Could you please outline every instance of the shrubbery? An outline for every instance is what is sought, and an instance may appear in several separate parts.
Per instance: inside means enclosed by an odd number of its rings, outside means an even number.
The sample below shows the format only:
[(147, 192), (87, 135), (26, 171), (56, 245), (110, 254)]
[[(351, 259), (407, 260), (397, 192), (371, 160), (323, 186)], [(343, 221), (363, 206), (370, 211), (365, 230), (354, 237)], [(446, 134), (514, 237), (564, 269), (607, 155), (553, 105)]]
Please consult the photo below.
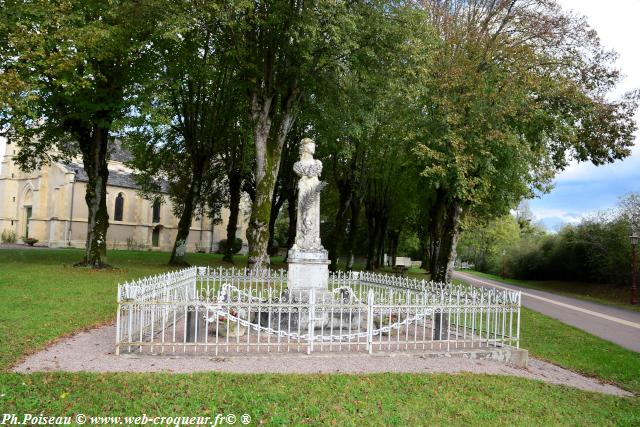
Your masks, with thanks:
[(39, 240), (34, 238), (30, 238), (24, 237), (23, 240), (26, 244), (30, 246), (34, 246)]
[[(232, 250), (234, 254), (239, 252), (242, 248), (243, 243), (242, 239), (238, 238), (236, 238), (233, 244)], [(219, 243), (218, 252), (221, 253), (225, 253), (227, 246), (227, 241), (226, 239), (222, 239)]]
[(630, 282), (630, 259), (629, 224), (621, 218), (607, 219), (602, 216), (584, 221), (578, 225), (566, 226), (557, 235), (547, 235), (537, 241), (520, 246), (506, 256), (507, 274), (522, 279), (547, 280), (556, 279), (560, 280), (605, 283), (625, 284)]
[(3, 230), (1, 235), (0, 238), (3, 243), (15, 243), (17, 239), (17, 236), (14, 230), (6, 229), (4, 230)]
[(542, 280), (558, 280), (626, 285), (630, 282), (631, 258), (630, 232), (633, 224), (638, 224), (640, 217), (640, 197), (632, 194), (622, 200), (617, 210), (599, 214), (586, 219), (576, 225), (567, 225), (556, 234), (550, 234), (526, 221), (520, 221), (510, 215), (494, 220), (487, 224), (472, 226), (463, 234), (459, 247), (460, 260), (474, 263), (477, 270), (521, 279)]

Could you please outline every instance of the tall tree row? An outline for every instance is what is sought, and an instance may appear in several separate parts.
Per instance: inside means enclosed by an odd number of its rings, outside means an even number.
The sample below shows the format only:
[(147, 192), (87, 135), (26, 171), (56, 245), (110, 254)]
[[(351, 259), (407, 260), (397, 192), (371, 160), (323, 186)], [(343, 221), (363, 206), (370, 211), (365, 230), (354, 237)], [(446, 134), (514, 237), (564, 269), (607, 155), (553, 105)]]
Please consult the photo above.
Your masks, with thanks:
[(0, 34), (2, 53), (0, 87), (3, 129), (10, 129), (20, 148), (18, 159), (25, 168), (37, 168), (55, 146), (60, 156), (81, 155), (88, 174), (89, 230), (84, 265), (100, 266), (104, 260), (108, 220), (105, 201), (108, 137), (116, 132), (129, 142), (144, 193), (156, 198), (163, 180), (180, 222), (171, 262), (182, 265), (191, 221), (198, 212), (214, 217), (223, 205), (230, 207), (225, 259), (231, 259), (242, 190), (253, 200), (248, 230), (249, 265), (257, 269), (267, 267), (278, 215), (287, 209), (290, 235), (295, 229), (295, 178), (289, 169), (296, 158), (296, 144), (303, 136), (315, 137), (329, 187), (322, 203), (322, 218), (332, 269), (353, 267), (355, 253), (365, 256), (369, 270), (382, 266), (385, 253), (394, 258), (410, 236), (433, 280), (449, 281), (456, 254), (457, 240), (466, 218), (482, 221), (501, 216), (517, 206), (520, 200), (548, 190), (552, 177), (573, 159), (601, 164), (630, 155), (638, 93), (614, 100), (609, 95), (621, 77), (614, 67), (615, 54), (604, 50), (584, 19), (564, 12), (554, 0), (427, 0), (416, 2), (360, 1), (346, 2), (266, 0), (250, 2), (242, 0), (204, 2), (147, 0), (134, 3), (75, 1), (50, 6), (48, 2), (6, 2)]

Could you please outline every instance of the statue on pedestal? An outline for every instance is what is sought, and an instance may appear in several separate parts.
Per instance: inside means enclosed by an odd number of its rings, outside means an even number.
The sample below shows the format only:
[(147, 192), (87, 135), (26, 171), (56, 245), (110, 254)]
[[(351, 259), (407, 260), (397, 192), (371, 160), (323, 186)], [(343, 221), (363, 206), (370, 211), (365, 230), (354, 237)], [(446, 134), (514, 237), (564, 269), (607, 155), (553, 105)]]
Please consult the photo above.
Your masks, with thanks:
[(321, 244), (320, 233), (320, 193), (326, 184), (318, 179), (322, 171), (322, 163), (318, 160), (313, 158), (315, 151), (315, 143), (310, 138), (306, 138), (301, 141), (300, 152), (300, 160), (294, 164), (293, 170), (300, 178), (298, 184), (297, 218), (295, 243), (289, 251), (288, 260), (288, 285), (291, 290), (308, 290), (313, 289), (326, 292), (328, 288), (328, 254)]

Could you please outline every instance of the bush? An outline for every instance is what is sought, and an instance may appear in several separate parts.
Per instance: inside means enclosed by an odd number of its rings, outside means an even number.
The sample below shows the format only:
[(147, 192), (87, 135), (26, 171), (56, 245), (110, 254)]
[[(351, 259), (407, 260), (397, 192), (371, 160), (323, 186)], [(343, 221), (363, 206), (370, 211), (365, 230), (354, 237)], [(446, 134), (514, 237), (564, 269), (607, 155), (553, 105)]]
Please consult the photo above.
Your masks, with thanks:
[[(236, 238), (233, 244), (232, 251), (235, 254), (239, 252), (242, 248), (243, 243), (242, 239), (238, 238)], [(221, 253), (225, 253), (226, 251), (227, 245), (227, 241), (226, 239), (222, 239), (219, 243), (218, 252)]]
[(619, 218), (610, 219), (598, 217), (584, 220), (579, 224), (566, 226), (557, 234), (544, 236), (535, 241), (525, 242), (510, 252), (507, 258), (507, 275), (524, 280), (564, 280), (578, 282), (601, 283), (623, 285), (630, 282), (630, 262), (629, 225)]
[(2, 242), (5, 243), (15, 243), (17, 239), (17, 237), (15, 231), (8, 229), (4, 229), (0, 237)]
[(23, 241), (30, 246), (34, 246), (34, 244), (38, 242), (38, 239), (32, 238), (23, 238)]

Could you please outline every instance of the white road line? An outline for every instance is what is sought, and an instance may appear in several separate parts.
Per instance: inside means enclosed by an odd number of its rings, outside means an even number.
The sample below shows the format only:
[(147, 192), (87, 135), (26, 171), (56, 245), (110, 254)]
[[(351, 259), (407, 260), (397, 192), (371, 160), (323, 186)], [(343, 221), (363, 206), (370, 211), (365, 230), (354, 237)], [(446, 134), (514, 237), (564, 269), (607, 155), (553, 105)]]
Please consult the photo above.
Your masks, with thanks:
[[(536, 299), (580, 312), (621, 324), (635, 328), (640, 329), (640, 323), (633, 322), (586, 309), (539, 296), (521, 291), (522, 295), (525, 296)], [(467, 279), (469, 279), (481, 284), (506, 290), (513, 290), (513, 289), (487, 282), (468, 275), (464, 273), (457, 273)]]

